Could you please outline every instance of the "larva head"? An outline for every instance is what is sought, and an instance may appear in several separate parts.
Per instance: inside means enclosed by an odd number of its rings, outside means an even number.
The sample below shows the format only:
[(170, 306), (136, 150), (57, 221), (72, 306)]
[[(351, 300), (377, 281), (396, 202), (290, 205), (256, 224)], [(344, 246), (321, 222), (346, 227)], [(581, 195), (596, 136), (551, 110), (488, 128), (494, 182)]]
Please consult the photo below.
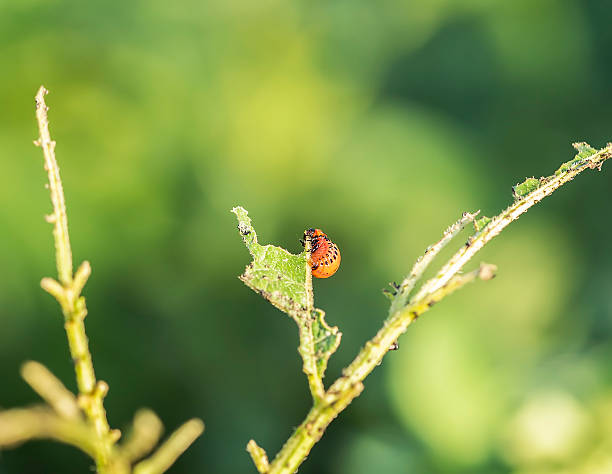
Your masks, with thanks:
[(326, 236), (326, 235), (321, 229), (317, 229), (311, 228), (305, 231), (305, 236), (307, 236), (311, 238), (322, 237)]
[(308, 237), (311, 241), (315, 241), (317, 238), (324, 237), (327, 235), (321, 231), (323, 230), (319, 229), (310, 228), (305, 231), (304, 232), (304, 239), (299, 242), (304, 246), (305, 246), (305, 242)]

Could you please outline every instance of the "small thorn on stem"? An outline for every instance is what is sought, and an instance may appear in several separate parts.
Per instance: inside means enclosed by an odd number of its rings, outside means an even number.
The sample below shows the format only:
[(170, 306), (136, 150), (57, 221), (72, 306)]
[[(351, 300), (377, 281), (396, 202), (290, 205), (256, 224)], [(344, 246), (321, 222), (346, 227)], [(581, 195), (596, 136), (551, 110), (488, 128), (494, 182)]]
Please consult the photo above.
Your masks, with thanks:
[(267, 455), (264, 449), (257, 445), (257, 444), (252, 438), (247, 445), (247, 450), (251, 456), (254, 463), (257, 469), (260, 474), (264, 474), (268, 472), (270, 467)]
[(115, 443), (121, 438), (122, 434), (120, 430), (118, 429), (112, 429), (109, 433), (109, 437), (111, 441), (113, 444)]
[(479, 273), (478, 275), (481, 280), (486, 281), (495, 278), (496, 274), (497, 268), (494, 264), (488, 264), (482, 263), (479, 269)]
[(41, 287), (53, 296), (59, 301), (60, 301), (64, 298), (65, 290), (63, 286), (57, 281), (52, 278), (45, 277), (41, 281)]
[(76, 294), (80, 294), (88, 279), (91, 274), (91, 264), (87, 261), (83, 261), (81, 265), (78, 268), (74, 276), (74, 287)]
[(99, 398), (103, 398), (107, 395), (109, 388), (108, 384), (104, 381), (100, 380), (96, 383), (92, 396)]

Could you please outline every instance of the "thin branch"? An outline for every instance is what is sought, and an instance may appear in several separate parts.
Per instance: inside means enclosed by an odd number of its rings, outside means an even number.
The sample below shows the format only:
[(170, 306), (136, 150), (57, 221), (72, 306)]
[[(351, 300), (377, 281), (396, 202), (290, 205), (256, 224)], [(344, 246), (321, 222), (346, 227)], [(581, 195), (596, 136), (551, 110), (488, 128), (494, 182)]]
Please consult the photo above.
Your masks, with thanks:
[[(86, 261), (81, 264), (74, 275), (65, 202), (59, 170), (55, 156), (55, 143), (50, 137), (46, 103), (44, 97), (48, 91), (41, 86), (36, 96), (36, 114), (39, 130), (39, 137), (34, 143), (43, 149), (45, 168), (48, 174), (53, 213), (45, 217), (47, 221), (54, 224), (53, 234), (55, 243), (58, 280), (51, 278), (42, 278), (41, 287), (55, 298), (61, 306), (71, 355), (74, 363), (79, 394), (76, 398), (50, 371), (37, 362), (26, 362), (22, 367), (22, 377), (50, 406), (8, 410), (0, 413), (0, 447), (15, 445), (36, 438), (50, 438), (76, 446), (93, 458), (99, 474), (128, 474), (132, 463), (152, 450), (159, 439), (163, 427), (155, 414), (148, 410), (139, 411), (135, 416), (134, 428), (128, 441), (119, 449), (115, 445), (121, 434), (119, 430), (110, 430), (107, 420), (103, 400), (109, 390), (108, 383), (96, 379), (84, 325), (87, 310), (84, 298), (81, 293), (91, 273), (91, 265)], [(204, 426), (201, 420), (193, 419), (184, 424), (165, 442), (153, 456), (137, 465), (135, 471), (154, 474), (164, 472), (189, 445), (202, 433)]]
[(47, 407), (32, 407), (23, 409), (13, 409), (0, 412), (0, 446), (10, 447), (32, 439), (49, 438), (75, 446), (94, 458), (99, 450), (96, 434), (83, 421), (63, 418)]
[[(532, 179), (528, 185), (535, 183), (537, 187), (524, 194), (519, 194), (516, 202), (493, 219), (455, 254), (436, 276), (424, 284), (415, 297), (403, 307), (397, 306), (375, 337), (368, 341), (351, 364), (343, 370), (343, 374), (328, 389), (322, 402), (313, 406), (306, 418), (284, 445), (270, 465), (269, 474), (290, 474), (295, 472), (332, 421), (363, 389), (362, 381), (380, 362), (391, 346), (413, 321), (444, 297), (477, 278), (488, 280), (494, 276), (495, 266), (483, 265), (477, 270), (463, 275), (458, 274), (462, 267), (487, 243), (500, 233), (504, 228), (537, 203), (586, 169), (601, 169), (602, 163), (612, 156), (612, 143), (605, 148), (581, 159), (575, 159), (565, 164), (552, 176), (538, 180)], [(439, 243), (416, 263), (412, 271), (399, 288), (406, 294), (417, 280), (412, 275), (419, 276), (438, 249), (460, 230), (463, 217)], [(585, 144), (574, 144), (582, 154), (582, 150), (590, 147)], [(474, 215), (469, 215), (469, 220), (473, 220)]]
[(81, 415), (76, 398), (73, 393), (68, 390), (59, 379), (52, 374), (46, 367), (39, 363), (34, 361), (28, 361), (23, 364), (21, 370), (21, 374), (24, 379), (54, 410), (59, 415), (68, 419), (79, 419)]
[(198, 419), (191, 419), (185, 423), (174, 432), (151, 457), (137, 464), (133, 469), (134, 474), (160, 474), (166, 471), (185, 450), (201, 435), (204, 430), (204, 423)]
[(457, 276), (451, 280), (448, 284), (418, 304), (409, 305), (404, 310), (388, 321), (373, 339), (368, 342), (355, 359), (343, 372), (344, 375), (337, 379), (327, 391), (323, 402), (313, 407), (302, 424), (295, 431), (273, 461), (269, 469), (269, 474), (289, 474), (294, 473), (315, 444), (321, 437), (327, 427), (340, 412), (344, 410), (363, 390), (362, 381), (380, 362), (392, 343), (403, 333), (412, 322), (443, 298), (468, 283), (473, 281), (483, 273), (490, 274), (491, 266), (485, 266), (486, 271), (480, 268), (465, 275)]
[(51, 139), (49, 131), (48, 110), (44, 97), (48, 92), (42, 85), (36, 96), (36, 114), (39, 130), (39, 138), (34, 143), (43, 149), (45, 168), (48, 173), (50, 194), (54, 213), (46, 219), (54, 224), (54, 237), (56, 253), (56, 259), (59, 283), (47, 277), (41, 281), (41, 286), (56, 298), (61, 305), (65, 320), (65, 325), (71, 356), (74, 362), (79, 396), (79, 403), (87, 417), (91, 421), (98, 436), (102, 440), (101, 447), (95, 457), (99, 470), (107, 465), (113, 443), (113, 439), (117, 437), (116, 433), (111, 434), (102, 401), (108, 387), (103, 381), (97, 383), (84, 325), (84, 319), (87, 313), (84, 299), (80, 293), (91, 271), (90, 265), (86, 261), (82, 264), (74, 277), (65, 201), (59, 170), (54, 152), (56, 143)]
[(270, 467), (267, 455), (264, 449), (258, 446), (254, 440), (250, 440), (247, 445), (247, 449), (257, 469), (260, 474), (264, 474), (268, 473)]
[(325, 389), (322, 380), (317, 371), (316, 357), (314, 337), (312, 331), (312, 319), (306, 314), (300, 319), (296, 318), (299, 330), (299, 338), (300, 342), (298, 351), (303, 360), (303, 372), (306, 374), (311, 394), (315, 404), (321, 400), (325, 393)]
[(405, 306), (410, 293), (429, 265), (444, 247), (457, 235), (462, 231), (467, 224), (474, 221), (480, 211), (474, 213), (464, 212), (460, 219), (452, 225), (448, 227), (439, 241), (427, 248), (423, 256), (419, 257), (415, 263), (411, 271), (402, 282), (399, 286), (396, 297), (390, 307), (390, 314), (394, 314), (398, 310)]
[[(312, 274), (308, 266), (305, 280), (306, 302), (306, 308), (301, 311), (291, 315), (296, 322), (299, 330), (299, 344), (298, 351), (303, 361), (303, 372), (306, 374), (314, 405), (320, 402), (325, 392), (325, 388), (321, 377), (317, 369), (317, 362), (314, 337), (312, 329), (313, 321), (312, 315), (314, 308), (314, 296), (312, 284)], [(305, 237), (305, 249), (308, 253), (311, 249), (311, 242), (310, 237)]]
[(159, 440), (163, 430), (163, 426), (161, 421), (155, 413), (150, 410), (142, 409), (137, 412), (133, 422), (132, 431), (125, 442), (121, 447), (121, 453), (128, 461), (132, 462), (140, 459), (144, 456), (151, 452)]
[(45, 169), (48, 173), (49, 187), (53, 208), (53, 214), (46, 219), (54, 224), (54, 236), (55, 240), (57, 269), (60, 281), (65, 286), (72, 284), (72, 257), (69, 238), (65, 202), (59, 170), (54, 153), (56, 142), (51, 139), (49, 131), (49, 124), (47, 115), (48, 109), (45, 103), (44, 97), (48, 92), (42, 85), (35, 98), (36, 104), (36, 115), (39, 127), (39, 139), (35, 141), (35, 145), (42, 147), (45, 161)]
[[(518, 200), (497, 216), (473, 239), (460, 249), (442, 268), (435, 277), (425, 283), (413, 299), (417, 301), (426, 294), (433, 292), (444, 285), (487, 243), (500, 234), (502, 230), (533, 206), (562, 186), (572, 180), (579, 174), (587, 169), (601, 169), (601, 165), (612, 155), (612, 144), (609, 145), (563, 172), (545, 179), (543, 184), (522, 199)], [(577, 149), (581, 144), (573, 144)]]

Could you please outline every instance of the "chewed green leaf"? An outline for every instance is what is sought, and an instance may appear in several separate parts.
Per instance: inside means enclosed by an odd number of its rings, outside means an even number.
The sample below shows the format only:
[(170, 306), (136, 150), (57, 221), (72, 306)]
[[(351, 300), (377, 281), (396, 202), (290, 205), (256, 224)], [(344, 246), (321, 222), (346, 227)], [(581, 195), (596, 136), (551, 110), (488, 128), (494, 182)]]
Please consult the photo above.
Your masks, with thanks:
[[(342, 336), (337, 327), (331, 327), (324, 321), (325, 312), (314, 307), (311, 270), (308, 261), (309, 254), (306, 250), (302, 254), (295, 255), (282, 248), (271, 245), (260, 245), (250, 219), (246, 210), (241, 207), (236, 207), (231, 211), (238, 217), (238, 228), (249, 251), (253, 257), (253, 261), (247, 266), (240, 278), (245, 284), (261, 295), (277, 308), (291, 316), (298, 325), (300, 337), (300, 344), (298, 350), (303, 360), (303, 370), (307, 376), (311, 393), (315, 399), (320, 399), (324, 393), (324, 387), (321, 380), (326, 370), (329, 358), (338, 348)], [(310, 249), (310, 243), (306, 239), (306, 249)]]
[(292, 315), (296, 312), (307, 311), (309, 306), (307, 292), (305, 286), (305, 280), (304, 259), (296, 257), (283, 249), (269, 245), (265, 246), (259, 246), (262, 250), (260, 258), (255, 257), (254, 261), (246, 267), (245, 272), (239, 277), (242, 281), (255, 291), (258, 292), (280, 310)]
[(314, 339), (316, 363), (317, 363), (317, 371), (320, 378), (323, 378), (329, 358), (338, 348), (342, 334), (339, 332), (337, 327), (331, 327), (326, 323), (324, 310), (315, 309), (312, 313), (314, 318), (312, 324), (312, 331)]
[(592, 147), (586, 142), (579, 142), (572, 145), (579, 153), (574, 158), (584, 159), (588, 158), (597, 153), (597, 150)]
[(238, 221), (238, 229), (250, 253), (254, 256), (255, 246), (257, 246), (258, 242), (256, 233), (252, 225), (250, 217), (248, 217), (248, 212), (242, 207), (238, 206), (233, 208), (232, 211), (237, 217)]
[(245, 284), (260, 294), (278, 308), (296, 318), (299, 313), (309, 312), (313, 306), (313, 300), (306, 252), (295, 255), (282, 248), (271, 245), (259, 245), (257, 235), (252, 225), (247, 211), (241, 207), (236, 207), (231, 211), (238, 217), (238, 229), (249, 251), (253, 257), (253, 261), (248, 265), (240, 278)]
[(474, 225), (476, 232), (480, 232), (482, 230), (490, 223), (492, 219), (488, 217), (484, 216), (474, 221)]
[(567, 162), (563, 163), (555, 173), (557, 176), (568, 171), (578, 164), (583, 160), (588, 158), (597, 153), (597, 150), (593, 148), (585, 142), (579, 142), (572, 145), (578, 152), (573, 159)]
[(540, 180), (533, 177), (527, 179), (521, 183), (516, 185), (512, 188), (514, 198), (517, 200), (523, 199), (526, 196), (537, 189), (540, 185)]

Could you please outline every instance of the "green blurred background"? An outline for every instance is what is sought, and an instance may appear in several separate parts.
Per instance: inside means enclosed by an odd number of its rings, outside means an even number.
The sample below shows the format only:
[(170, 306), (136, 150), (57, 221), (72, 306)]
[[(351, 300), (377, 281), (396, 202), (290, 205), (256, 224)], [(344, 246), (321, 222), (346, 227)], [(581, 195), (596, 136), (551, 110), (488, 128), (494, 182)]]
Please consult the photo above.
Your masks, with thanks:
[[(252, 436), (272, 456), (304, 417), (310, 403), (297, 349), (295, 324), (236, 279), (250, 260), (229, 210), (238, 203), (249, 210), (262, 243), (275, 243), (297, 253), (304, 228), (322, 227), (342, 249), (342, 268), (333, 278), (315, 282), (316, 302), (345, 336), (331, 361), (327, 381), (332, 380), (382, 324), (388, 306), (379, 289), (406, 274), (417, 255), (466, 209), (494, 215), (511, 201), (511, 186), (526, 177), (550, 174), (573, 154), (570, 143), (584, 139), (599, 148), (611, 139), (612, 7), (607, 0), (417, 1), (309, 0), (226, 1), (0, 1), (0, 203), (0, 405), (5, 408), (33, 403), (38, 399), (18, 376), (19, 364), (30, 358), (44, 363), (73, 390), (75, 382), (58, 306), (39, 286), (40, 277), (55, 275), (51, 228), (42, 218), (50, 209), (40, 150), (35, 148), (34, 94), (42, 83), (49, 89), (50, 121), (65, 188), (75, 261), (90, 260), (94, 271), (85, 291), (90, 314), (86, 321), (97, 375), (111, 385), (106, 405), (111, 426), (126, 430), (137, 407), (148, 406), (157, 412), (169, 431), (191, 416), (203, 417), (207, 431), (170, 471), (226, 474), (255, 472), (244, 446)], [(365, 383), (366, 390), (330, 427), (300, 470), (304, 473), (506, 473), (529, 474), (612, 473), (612, 266), (611, 223), (612, 172), (607, 165), (602, 173), (588, 172), (522, 217), (475, 259), (499, 265), (498, 279), (465, 287), (418, 321)], [(87, 473), (93, 463), (73, 448), (42, 440), (0, 453), (0, 473)]]

